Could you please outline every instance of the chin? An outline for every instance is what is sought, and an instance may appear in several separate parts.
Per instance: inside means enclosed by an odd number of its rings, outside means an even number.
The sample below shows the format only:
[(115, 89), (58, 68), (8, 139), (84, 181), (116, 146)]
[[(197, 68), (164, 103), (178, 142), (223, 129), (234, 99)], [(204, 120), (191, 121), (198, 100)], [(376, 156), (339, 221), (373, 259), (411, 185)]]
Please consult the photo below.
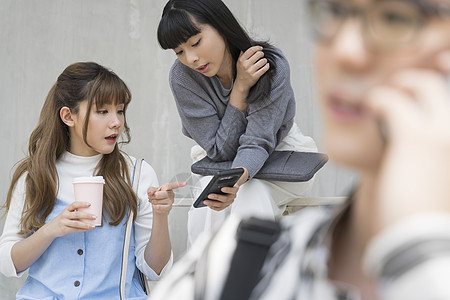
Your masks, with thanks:
[(106, 154), (110, 154), (115, 150), (113, 149), (109, 150), (107, 150), (102, 153), (103, 154), (108, 155)]
[(104, 148), (102, 149), (98, 149), (96, 150), (97, 154), (101, 154), (105, 155), (110, 154), (114, 151), (115, 148)]

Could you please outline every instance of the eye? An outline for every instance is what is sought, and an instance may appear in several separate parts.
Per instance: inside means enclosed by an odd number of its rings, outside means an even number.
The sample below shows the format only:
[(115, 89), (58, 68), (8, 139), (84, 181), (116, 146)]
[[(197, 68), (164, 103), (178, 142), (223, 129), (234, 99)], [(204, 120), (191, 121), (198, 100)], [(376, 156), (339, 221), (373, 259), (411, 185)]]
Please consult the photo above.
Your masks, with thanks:
[(385, 22), (383, 23), (388, 24), (391, 26), (408, 26), (413, 23), (413, 18), (410, 16), (401, 12), (393, 11), (385, 11), (383, 15), (380, 16), (380, 21)]
[(176, 55), (177, 56), (181, 55), (183, 52), (183, 50), (179, 50), (179, 51), (174, 50)]
[(122, 109), (120, 110), (118, 110), (117, 113), (121, 115), (125, 114), (124, 113), (124, 110)]
[(333, 1), (327, 2), (329, 1), (324, 1), (319, 9), (319, 10), (323, 11), (321, 13), (326, 15), (329, 17), (336, 19), (345, 19), (349, 13), (349, 9), (341, 3)]
[(100, 114), (107, 114), (108, 112), (108, 110), (103, 110), (105, 109), (101, 110), (97, 110), (97, 113)]
[(192, 47), (194, 47), (198, 45), (199, 45), (199, 44), (201, 40), (201, 37), (197, 42), (192, 45)]

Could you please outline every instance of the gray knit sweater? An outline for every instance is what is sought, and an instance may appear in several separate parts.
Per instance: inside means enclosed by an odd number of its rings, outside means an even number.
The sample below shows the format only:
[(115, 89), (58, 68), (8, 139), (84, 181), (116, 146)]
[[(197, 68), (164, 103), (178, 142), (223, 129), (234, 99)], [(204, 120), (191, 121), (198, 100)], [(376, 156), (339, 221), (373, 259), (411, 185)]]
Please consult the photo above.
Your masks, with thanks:
[(245, 167), (249, 172), (250, 179), (257, 173), (278, 144), (287, 134), (293, 125), (295, 113), (295, 98), (290, 82), (290, 70), (288, 62), (281, 51), (277, 49), (276, 64), (276, 71), (273, 78), (271, 95), (265, 99), (258, 99), (248, 105), (247, 115), (237, 109), (229, 103), (231, 88), (225, 90), (217, 76), (207, 77), (185, 66), (177, 58), (171, 69), (169, 79), (171, 87), (182, 123), (182, 132), (201, 146), (207, 153), (208, 157), (216, 161), (233, 160), (233, 167)]

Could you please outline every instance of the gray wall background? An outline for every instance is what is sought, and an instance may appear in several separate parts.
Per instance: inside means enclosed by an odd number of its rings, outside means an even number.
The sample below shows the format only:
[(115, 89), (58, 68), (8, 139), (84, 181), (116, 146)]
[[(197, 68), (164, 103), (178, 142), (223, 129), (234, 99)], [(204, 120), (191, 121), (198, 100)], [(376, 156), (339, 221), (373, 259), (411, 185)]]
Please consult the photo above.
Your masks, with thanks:
[[(0, 204), (4, 203), (13, 165), (26, 154), (28, 137), (36, 125), (41, 107), (50, 88), (65, 67), (76, 61), (95, 61), (114, 70), (128, 85), (134, 97), (127, 114), (133, 141), (123, 149), (132, 155), (144, 157), (155, 169), (162, 184), (190, 171), (190, 148), (194, 143), (181, 134), (181, 126), (167, 80), (169, 68), (175, 59), (174, 52), (162, 50), (157, 43), (156, 30), (165, 0), (2, 0), (0, 6), (0, 62), (1, 140), (3, 145), (0, 149)], [(314, 86), (309, 39), (305, 26), (302, 0), (223, 0), (254, 38), (268, 40), (283, 50), (291, 65), (291, 79), (297, 101), (296, 120), (304, 134), (314, 137), (322, 152), (320, 137), (320, 118), (314, 99)], [(343, 196), (356, 178), (351, 171), (338, 168), (330, 162), (317, 174), (313, 196)], [(171, 215), (171, 231), (175, 255), (179, 257), (184, 250), (185, 236), (186, 209), (175, 209)], [(6, 279), (0, 275), (0, 299), (11, 299), (22, 280)], [(3, 227), (4, 217), (0, 222), (0, 232)]]

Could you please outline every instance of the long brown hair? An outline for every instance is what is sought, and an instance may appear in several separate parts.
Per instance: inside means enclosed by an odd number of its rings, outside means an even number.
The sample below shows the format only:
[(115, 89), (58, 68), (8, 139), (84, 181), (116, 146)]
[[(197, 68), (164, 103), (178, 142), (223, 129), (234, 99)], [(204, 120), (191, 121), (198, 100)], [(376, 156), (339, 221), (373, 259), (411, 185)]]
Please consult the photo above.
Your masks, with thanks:
[[(14, 189), (21, 176), (26, 174), (25, 189), (25, 203), (22, 214), (20, 234), (30, 233), (43, 226), (47, 217), (53, 210), (58, 189), (58, 176), (56, 168), (56, 161), (70, 147), (70, 136), (68, 126), (60, 119), (60, 108), (67, 107), (76, 115), (79, 111), (80, 102), (88, 100), (88, 107), (83, 132), (83, 139), (87, 145), (86, 138), (90, 112), (93, 105), (100, 107), (105, 104), (124, 104), (124, 115), (131, 98), (131, 94), (125, 83), (113, 72), (93, 62), (80, 62), (68, 66), (59, 77), (49, 92), (42, 109), (38, 124), (30, 136), (27, 157), (20, 161), (13, 175), (5, 206), (9, 210)], [(103, 155), (95, 170), (95, 175), (102, 175), (105, 180), (103, 208), (110, 219), (109, 224), (116, 226), (125, 218), (128, 206), (136, 215), (137, 207), (136, 196), (130, 185), (130, 175), (128, 171), (126, 155), (120, 151), (117, 143), (114, 149), (110, 154)], [(128, 143), (130, 139), (129, 129), (125, 120), (121, 143)]]

